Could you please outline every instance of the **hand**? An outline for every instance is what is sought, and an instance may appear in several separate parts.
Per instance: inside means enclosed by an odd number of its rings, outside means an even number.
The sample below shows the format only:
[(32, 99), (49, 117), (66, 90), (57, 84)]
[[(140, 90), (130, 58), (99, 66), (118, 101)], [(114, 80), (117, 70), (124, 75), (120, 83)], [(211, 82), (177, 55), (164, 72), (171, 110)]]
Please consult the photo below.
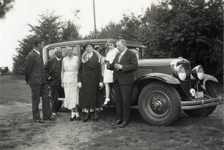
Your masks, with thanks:
[(110, 64), (108, 60), (105, 60), (105, 64), (108, 65)]
[(82, 83), (80, 82), (78, 82), (78, 86), (77, 84), (78, 88), (82, 88)]
[(61, 83), (61, 87), (64, 88), (64, 83)]
[(104, 88), (103, 87), (103, 83), (101, 81), (99, 84), (100, 89)]
[(115, 70), (118, 71), (118, 70), (123, 68), (122, 65), (121, 65), (117, 63), (114, 65)]
[(48, 80), (51, 80), (51, 75), (49, 78), (48, 76)]

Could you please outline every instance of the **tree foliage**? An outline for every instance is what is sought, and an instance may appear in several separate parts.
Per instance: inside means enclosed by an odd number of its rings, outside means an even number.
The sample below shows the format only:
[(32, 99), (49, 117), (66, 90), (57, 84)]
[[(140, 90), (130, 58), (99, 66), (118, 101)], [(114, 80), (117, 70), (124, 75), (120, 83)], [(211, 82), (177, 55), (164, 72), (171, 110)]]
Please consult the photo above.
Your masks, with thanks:
[(7, 12), (11, 10), (13, 7), (12, 2), (14, 2), (14, 0), (0, 0), (0, 19), (4, 19)]
[(70, 20), (64, 22), (60, 21), (60, 16), (56, 15), (52, 12), (53, 13), (47, 13), (40, 15), (40, 19), (38, 21), (38, 25), (34, 25), (28, 24), (29, 28), (30, 26), (30, 31), (31, 35), (27, 36), (19, 42), (19, 48), (16, 49), (18, 54), (13, 58), (14, 62), (13, 67), (13, 74), (23, 74), (23, 71), (25, 58), (28, 54), (33, 48), (33, 43), (36, 38), (38, 38), (42, 39), (45, 43), (45, 45), (57, 42), (67, 41), (71, 40), (75, 40), (78, 38), (79, 34), (78, 32), (79, 26), (78, 26)]
[[(148, 28), (149, 30), (148, 35), (144, 38), (140, 37), (139, 39), (146, 43), (149, 48), (149, 52), (156, 51), (160, 57), (176, 57), (181, 56), (187, 59), (189, 59), (193, 66), (200, 64), (204, 66), (205, 72), (222, 77), (223, 71), (223, 46), (223, 2), (220, 0), (212, 0), (208, 1), (200, 0), (167, 0), (162, 3), (158, 6), (152, 6), (148, 13), (147, 12), (143, 19), (143, 23), (148, 24)], [(146, 34), (145, 30), (142, 31)]]
[(112, 22), (109, 22), (107, 26), (106, 24), (106, 26), (101, 28), (100, 30), (96, 30), (96, 35), (95, 37), (95, 32), (93, 31), (89, 31), (91, 32), (87, 35), (82, 38), (84, 39), (92, 39), (97, 38), (95, 39), (107, 38), (111, 38), (118, 39), (121, 35), (121, 29), (122, 25), (120, 24), (116, 24)]
[(192, 67), (200, 64), (205, 68), (205, 72), (216, 76), (222, 79), (223, 71), (223, 4), (222, 0), (164, 0), (158, 5), (153, 5), (145, 11), (145, 15), (138, 17), (128, 16), (123, 18), (122, 22), (125, 30), (122, 32), (125, 39), (142, 41), (147, 47), (146, 57), (151, 58), (158, 57), (162, 58), (177, 57), (183, 57), (191, 61)]

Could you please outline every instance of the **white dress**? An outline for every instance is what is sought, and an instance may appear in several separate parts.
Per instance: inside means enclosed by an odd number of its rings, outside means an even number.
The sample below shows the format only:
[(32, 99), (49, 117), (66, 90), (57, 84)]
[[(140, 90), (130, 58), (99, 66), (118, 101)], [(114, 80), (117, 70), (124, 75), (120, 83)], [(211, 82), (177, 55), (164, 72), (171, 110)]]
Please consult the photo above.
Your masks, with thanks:
[(65, 96), (64, 107), (65, 107), (69, 109), (75, 108), (76, 104), (77, 106), (79, 102), (79, 88), (77, 87), (78, 75), (78, 65), (79, 60), (77, 56), (73, 56), (72, 59), (70, 59), (67, 57), (66, 56), (63, 60), (64, 73), (63, 78), (64, 88)]
[[(113, 71), (111, 70), (109, 70), (105, 67), (107, 67), (105, 64), (104, 77), (103, 82), (106, 83), (112, 83), (113, 81)], [(113, 61), (115, 57), (118, 53), (119, 52), (117, 48), (113, 48), (115, 49), (109, 50), (109, 53), (108, 51), (107, 55), (105, 59), (107, 61), (109, 61), (109, 63), (113, 63)]]

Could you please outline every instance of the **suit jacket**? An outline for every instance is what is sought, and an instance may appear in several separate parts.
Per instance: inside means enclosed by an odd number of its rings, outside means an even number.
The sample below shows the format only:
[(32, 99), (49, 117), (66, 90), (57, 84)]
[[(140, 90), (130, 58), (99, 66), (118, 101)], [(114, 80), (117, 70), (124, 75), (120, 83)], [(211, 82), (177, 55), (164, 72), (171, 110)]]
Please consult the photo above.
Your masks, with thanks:
[(38, 53), (33, 50), (27, 55), (26, 60), (26, 65), (24, 71), (25, 75), (25, 79), (28, 84), (31, 85), (40, 85), (46, 83), (46, 75), (44, 66), (42, 58)]
[[(59, 78), (55, 76), (55, 71), (57, 60), (58, 62), (57, 58), (53, 57), (55, 58), (50, 59), (46, 64), (45, 67), (47, 78), (51, 76), (52, 79)], [(59, 80), (61, 77), (60, 75)]]
[[(115, 59), (114, 59), (113, 63), (108, 65), (107, 68), (111, 70), (114, 70), (113, 79), (114, 83), (117, 79), (118, 80), (120, 84), (127, 85), (132, 85), (134, 81), (134, 71), (136, 71), (138, 67), (138, 63), (136, 55), (132, 51), (128, 50), (123, 54), (123, 55), (119, 63), (118, 62), (118, 58), (120, 54), (120, 53), (116, 55)], [(121, 64), (123, 68), (118, 70), (118, 71), (115, 70), (114, 65), (115, 63)]]

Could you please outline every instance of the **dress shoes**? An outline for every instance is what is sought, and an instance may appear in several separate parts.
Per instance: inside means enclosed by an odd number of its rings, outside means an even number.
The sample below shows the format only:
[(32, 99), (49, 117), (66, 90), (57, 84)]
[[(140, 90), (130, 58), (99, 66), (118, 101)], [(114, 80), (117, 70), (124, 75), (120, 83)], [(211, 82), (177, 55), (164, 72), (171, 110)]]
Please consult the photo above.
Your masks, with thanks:
[(73, 121), (75, 119), (75, 115), (74, 117), (70, 117), (70, 121)]
[(50, 116), (52, 117), (44, 118), (44, 120), (48, 120), (52, 121), (56, 120), (56, 117)]
[(91, 117), (89, 113), (87, 113), (84, 118), (83, 121), (83, 122), (87, 122)]
[(63, 117), (57, 113), (52, 113), (52, 116), (57, 117)]
[(34, 122), (39, 123), (44, 123), (44, 121), (40, 119), (34, 119)]
[(124, 121), (120, 126), (120, 128), (123, 128), (127, 126), (128, 125), (128, 121)]
[(122, 120), (118, 120), (114, 123), (111, 124), (116, 125), (122, 124), (123, 121)]
[(77, 122), (78, 121), (82, 119), (80, 117), (76, 117)]

